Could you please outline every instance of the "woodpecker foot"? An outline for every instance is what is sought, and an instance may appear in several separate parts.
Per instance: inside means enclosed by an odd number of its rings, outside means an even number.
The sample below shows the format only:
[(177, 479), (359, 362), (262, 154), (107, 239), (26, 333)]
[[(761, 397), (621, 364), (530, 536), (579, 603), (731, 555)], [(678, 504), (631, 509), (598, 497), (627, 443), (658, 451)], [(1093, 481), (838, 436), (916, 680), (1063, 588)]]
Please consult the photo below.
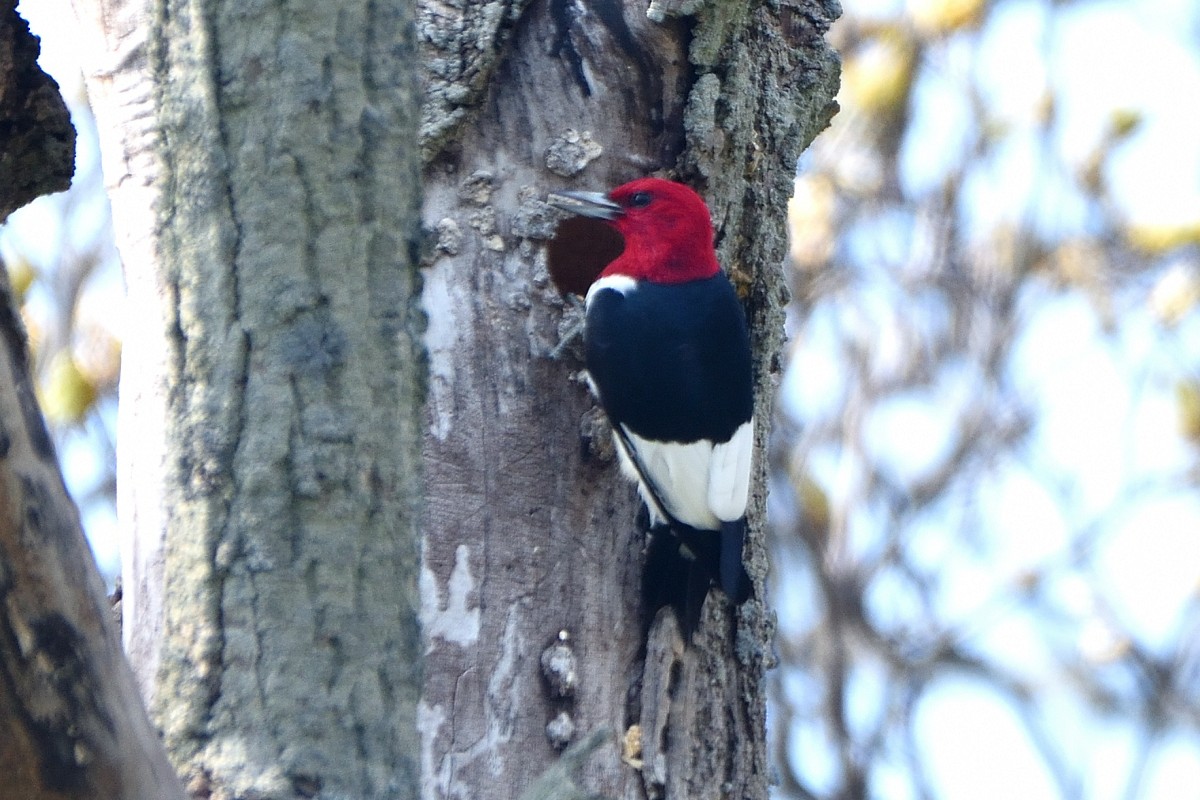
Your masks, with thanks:
[(558, 343), (549, 353), (549, 357), (555, 360), (559, 359), (565, 350), (577, 339), (581, 338), (584, 332), (586, 324), (586, 317), (582, 314), (583, 304), (576, 296), (568, 295), (566, 299), (570, 306), (564, 314), (564, 322), (570, 322), (567, 328), (561, 332), (561, 337)]

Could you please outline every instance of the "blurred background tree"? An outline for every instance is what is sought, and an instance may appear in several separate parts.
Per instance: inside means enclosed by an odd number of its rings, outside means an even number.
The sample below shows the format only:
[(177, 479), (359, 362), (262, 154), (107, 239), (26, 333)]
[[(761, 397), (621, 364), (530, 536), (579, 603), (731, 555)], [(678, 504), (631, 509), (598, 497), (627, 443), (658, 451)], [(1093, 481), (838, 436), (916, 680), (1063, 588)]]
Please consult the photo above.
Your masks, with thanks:
[(772, 721), (781, 797), (1134, 798), (1193, 796), (1200, 785), (1200, 496), (1200, 407), (1199, 121), (1192, 98), (1200, 97), (1200, 20), (1194, 3), (941, 0), (851, 2), (833, 35), (844, 60), (841, 112), (802, 160), (792, 212), (792, 342), (771, 455), (776, 598), (781, 624)]
[[(1200, 224), (1200, 12), (1187, 0), (850, 0), (832, 35), (845, 60), (840, 113), (801, 162), (793, 213), (791, 345), (772, 448), (772, 540), (781, 665), (773, 674), (772, 725), (779, 798), (1174, 798), (1194, 795), (1200, 783)], [(112, 454), (121, 288), (90, 121), (80, 82), (53, 61), (71, 46), (26, 3), (81, 130), (75, 187), (20, 212), (0, 232), (0, 255), (22, 293), (44, 404), (103, 571), (115, 575)]]

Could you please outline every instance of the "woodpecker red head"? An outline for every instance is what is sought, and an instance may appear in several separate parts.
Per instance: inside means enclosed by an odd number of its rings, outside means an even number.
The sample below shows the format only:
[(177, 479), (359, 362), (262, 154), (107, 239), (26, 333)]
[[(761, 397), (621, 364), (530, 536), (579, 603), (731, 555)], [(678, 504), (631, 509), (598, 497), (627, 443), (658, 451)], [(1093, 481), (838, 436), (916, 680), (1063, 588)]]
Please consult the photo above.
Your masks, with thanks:
[(653, 523), (669, 526), (699, 560), (712, 553), (716, 565), (712, 573), (728, 596), (740, 603), (750, 594), (750, 582), (741, 563), (753, 439), (753, 398), (749, 337), (742, 307), (714, 252), (712, 222), (705, 202), (689, 186), (661, 179), (643, 177), (606, 193), (559, 192), (549, 195), (548, 203), (571, 213), (606, 220), (624, 239), (624, 250), (604, 267), (587, 292), (585, 354), (591, 386), (611, 421), (624, 472), (638, 483)]

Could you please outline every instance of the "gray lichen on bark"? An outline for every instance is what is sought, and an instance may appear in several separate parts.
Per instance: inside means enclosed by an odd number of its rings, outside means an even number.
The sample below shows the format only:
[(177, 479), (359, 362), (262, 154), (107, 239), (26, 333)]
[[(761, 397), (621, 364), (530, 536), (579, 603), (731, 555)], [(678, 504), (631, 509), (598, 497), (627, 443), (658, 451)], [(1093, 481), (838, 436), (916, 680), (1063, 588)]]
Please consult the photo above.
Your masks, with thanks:
[(417, 27), (424, 71), (425, 93), (420, 132), (424, 158), (429, 160), (454, 138), (457, 128), (468, 119), (487, 91), (492, 75), (505, 53), (505, 48), (515, 23), (531, 0), (420, 0)]
[[(155, 5), (149, 26), (130, 3), (104, 20), (115, 57), (92, 74), (117, 119), (116, 170), (148, 160), (127, 182), (109, 172), (132, 295), (156, 309), (137, 318), (124, 428), (155, 469), (155, 441), (166, 476), (162, 496), (140, 495), (132, 508), (144, 540), (154, 542), (159, 512), (165, 536), (162, 576), (140, 571), (140, 581), (167, 585), (160, 662), (146, 677), (164, 736), (192, 794), (218, 797), (415, 797), (419, 746), (415, 734), (421, 663), (417, 608), (420, 413), (424, 390), (418, 272), (420, 186), (412, 6), (403, 0), (291, 7), (170, 1)], [(156, 208), (154, 228), (140, 228), (140, 216)], [(127, 197), (123, 187), (143, 181), (147, 190)], [(114, 84), (134, 90), (104, 95)], [(150, 99), (131, 111), (149, 85)]]

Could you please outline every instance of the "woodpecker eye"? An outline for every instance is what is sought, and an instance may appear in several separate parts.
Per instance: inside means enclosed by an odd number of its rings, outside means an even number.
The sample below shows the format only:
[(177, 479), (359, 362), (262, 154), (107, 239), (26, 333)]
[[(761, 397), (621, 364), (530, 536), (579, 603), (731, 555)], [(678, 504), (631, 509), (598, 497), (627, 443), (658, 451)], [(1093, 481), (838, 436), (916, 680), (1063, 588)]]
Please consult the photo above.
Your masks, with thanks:
[(649, 205), (652, 200), (651, 193), (642, 191), (644, 192), (637, 192), (630, 197), (629, 204), (632, 207), (639, 208), (643, 208)]

